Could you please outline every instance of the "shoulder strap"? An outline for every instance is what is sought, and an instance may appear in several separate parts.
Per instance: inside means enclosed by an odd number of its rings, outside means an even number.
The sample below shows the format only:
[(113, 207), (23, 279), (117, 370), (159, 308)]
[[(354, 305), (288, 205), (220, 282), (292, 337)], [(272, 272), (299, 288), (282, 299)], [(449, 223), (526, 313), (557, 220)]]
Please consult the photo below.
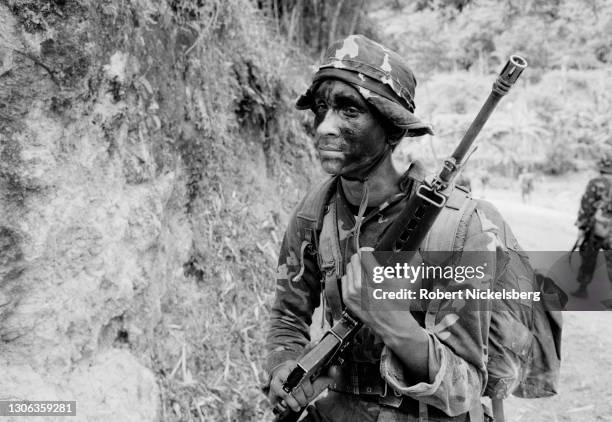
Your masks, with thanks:
[(302, 239), (307, 241), (312, 247), (317, 248), (318, 240), (318, 235), (321, 230), (326, 207), (334, 190), (336, 177), (330, 177), (324, 181), (318, 186), (310, 191), (302, 201), (297, 213), (297, 223), (299, 233)]
[(457, 188), (452, 191), (448, 200), (425, 239), (422, 249), (426, 251), (437, 251), (450, 252), (462, 249), (465, 239), (465, 233), (470, 218), (476, 206), (477, 202), (473, 199), (465, 192)]
[(604, 196), (603, 201), (604, 202), (602, 208), (605, 207), (606, 204), (612, 200), (612, 182), (605, 176), (603, 176), (604, 183), (605, 183), (607, 188), (606, 192), (606, 196)]
[[(425, 252), (430, 251), (451, 252), (457, 250), (461, 250), (465, 241), (465, 234), (469, 220), (476, 207), (477, 203), (467, 192), (459, 187), (454, 188), (448, 200), (428, 234), (420, 250)], [(414, 161), (410, 165), (401, 183), (404, 191), (410, 190), (410, 195), (415, 194), (419, 183), (423, 181), (427, 175), (425, 167), (418, 161)], [(448, 259), (450, 255), (444, 254), (430, 254), (428, 258), (432, 265), (440, 264)]]

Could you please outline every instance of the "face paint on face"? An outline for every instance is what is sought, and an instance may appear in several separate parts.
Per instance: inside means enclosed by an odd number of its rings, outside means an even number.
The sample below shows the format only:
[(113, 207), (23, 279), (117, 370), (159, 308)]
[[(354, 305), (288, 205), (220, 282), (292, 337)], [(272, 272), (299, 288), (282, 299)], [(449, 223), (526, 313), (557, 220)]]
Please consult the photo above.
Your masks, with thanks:
[(386, 147), (386, 136), (384, 128), (381, 123), (372, 112), (365, 100), (354, 87), (342, 81), (329, 79), (322, 82), (314, 93), (313, 111), (315, 115), (315, 122), (316, 133), (315, 144), (323, 169), (329, 174), (349, 176), (359, 176), (359, 171), (378, 159)]

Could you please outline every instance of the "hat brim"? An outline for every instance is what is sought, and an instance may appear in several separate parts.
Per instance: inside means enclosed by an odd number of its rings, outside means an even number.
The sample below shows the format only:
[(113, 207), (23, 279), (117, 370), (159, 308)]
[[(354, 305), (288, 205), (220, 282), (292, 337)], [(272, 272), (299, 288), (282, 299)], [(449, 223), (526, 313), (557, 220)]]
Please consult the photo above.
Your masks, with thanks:
[(372, 94), (367, 97), (360, 91), (368, 103), (377, 109), (379, 113), (383, 115), (391, 123), (397, 127), (405, 130), (405, 137), (419, 137), (427, 134), (432, 135), (434, 134), (433, 130), (431, 126), (423, 122), (411, 112), (400, 105), (383, 97), (376, 94)]
[[(392, 124), (397, 127), (405, 130), (405, 137), (419, 137), (427, 134), (431, 135), (435, 134), (431, 126), (423, 122), (411, 112), (401, 105), (370, 90), (361, 86), (355, 85), (354, 83), (346, 81), (356, 89), (364, 99)], [(302, 110), (311, 109), (314, 103), (314, 92), (322, 80), (318, 80), (309, 87), (305, 93), (298, 98), (295, 105), (297, 109)]]

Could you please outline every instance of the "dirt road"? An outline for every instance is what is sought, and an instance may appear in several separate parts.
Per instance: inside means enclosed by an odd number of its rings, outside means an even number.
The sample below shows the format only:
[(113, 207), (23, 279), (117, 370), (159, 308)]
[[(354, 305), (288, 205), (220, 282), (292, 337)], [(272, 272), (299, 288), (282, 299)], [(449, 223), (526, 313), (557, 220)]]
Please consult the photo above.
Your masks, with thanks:
[[(603, 311), (597, 312), (576, 312), (564, 312), (564, 325), (560, 390), (557, 396), (545, 399), (532, 400), (511, 398), (506, 403), (507, 422), (557, 422), (612, 421), (612, 390), (609, 385), (612, 380), (612, 329), (612, 313)], [(508, 200), (492, 194), (490, 199), (502, 212), (524, 249), (545, 251), (566, 250), (570, 247), (575, 239), (576, 231), (573, 225), (575, 214)], [(599, 285), (599, 289), (592, 289), (591, 294), (599, 294), (607, 289), (609, 294), (610, 284)], [(605, 281), (605, 273), (601, 272), (599, 281)]]

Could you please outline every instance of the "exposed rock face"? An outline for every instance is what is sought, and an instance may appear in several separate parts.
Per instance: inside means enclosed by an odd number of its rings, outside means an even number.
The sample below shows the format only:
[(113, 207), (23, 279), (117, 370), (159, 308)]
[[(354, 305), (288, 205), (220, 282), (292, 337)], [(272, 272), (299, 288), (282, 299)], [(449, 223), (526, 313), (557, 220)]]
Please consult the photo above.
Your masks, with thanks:
[[(92, 2), (11, 0), (0, 7), (0, 295), (0, 399), (77, 400), (77, 420), (157, 420), (163, 416), (160, 392), (153, 370), (168, 370), (169, 361), (159, 364), (155, 330), (159, 331), (166, 294), (204, 265), (215, 265), (207, 254), (217, 237), (206, 216), (221, 214), (228, 180), (220, 176), (224, 170), (249, 183), (243, 175), (257, 174), (248, 188), (257, 192), (257, 183), (276, 180), (275, 163), (287, 156), (276, 118), (286, 112), (264, 93), (268, 87), (243, 88), (258, 78), (258, 70), (240, 47), (241, 39), (216, 42), (172, 20), (190, 14), (159, 2), (139, 1), (129, 8), (119, 1)], [(266, 219), (275, 198), (260, 199), (255, 194), (249, 201)], [(237, 148), (229, 136), (255, 132), (248, 128), (258, 127), (262, 133)], [(237, 1), (219, 12), (231, 17)], [(239, 237), (239, 233), (222, 233), (222, 237)], [(232, 51), (221, 51), (219, 45), (228, 46)]]

